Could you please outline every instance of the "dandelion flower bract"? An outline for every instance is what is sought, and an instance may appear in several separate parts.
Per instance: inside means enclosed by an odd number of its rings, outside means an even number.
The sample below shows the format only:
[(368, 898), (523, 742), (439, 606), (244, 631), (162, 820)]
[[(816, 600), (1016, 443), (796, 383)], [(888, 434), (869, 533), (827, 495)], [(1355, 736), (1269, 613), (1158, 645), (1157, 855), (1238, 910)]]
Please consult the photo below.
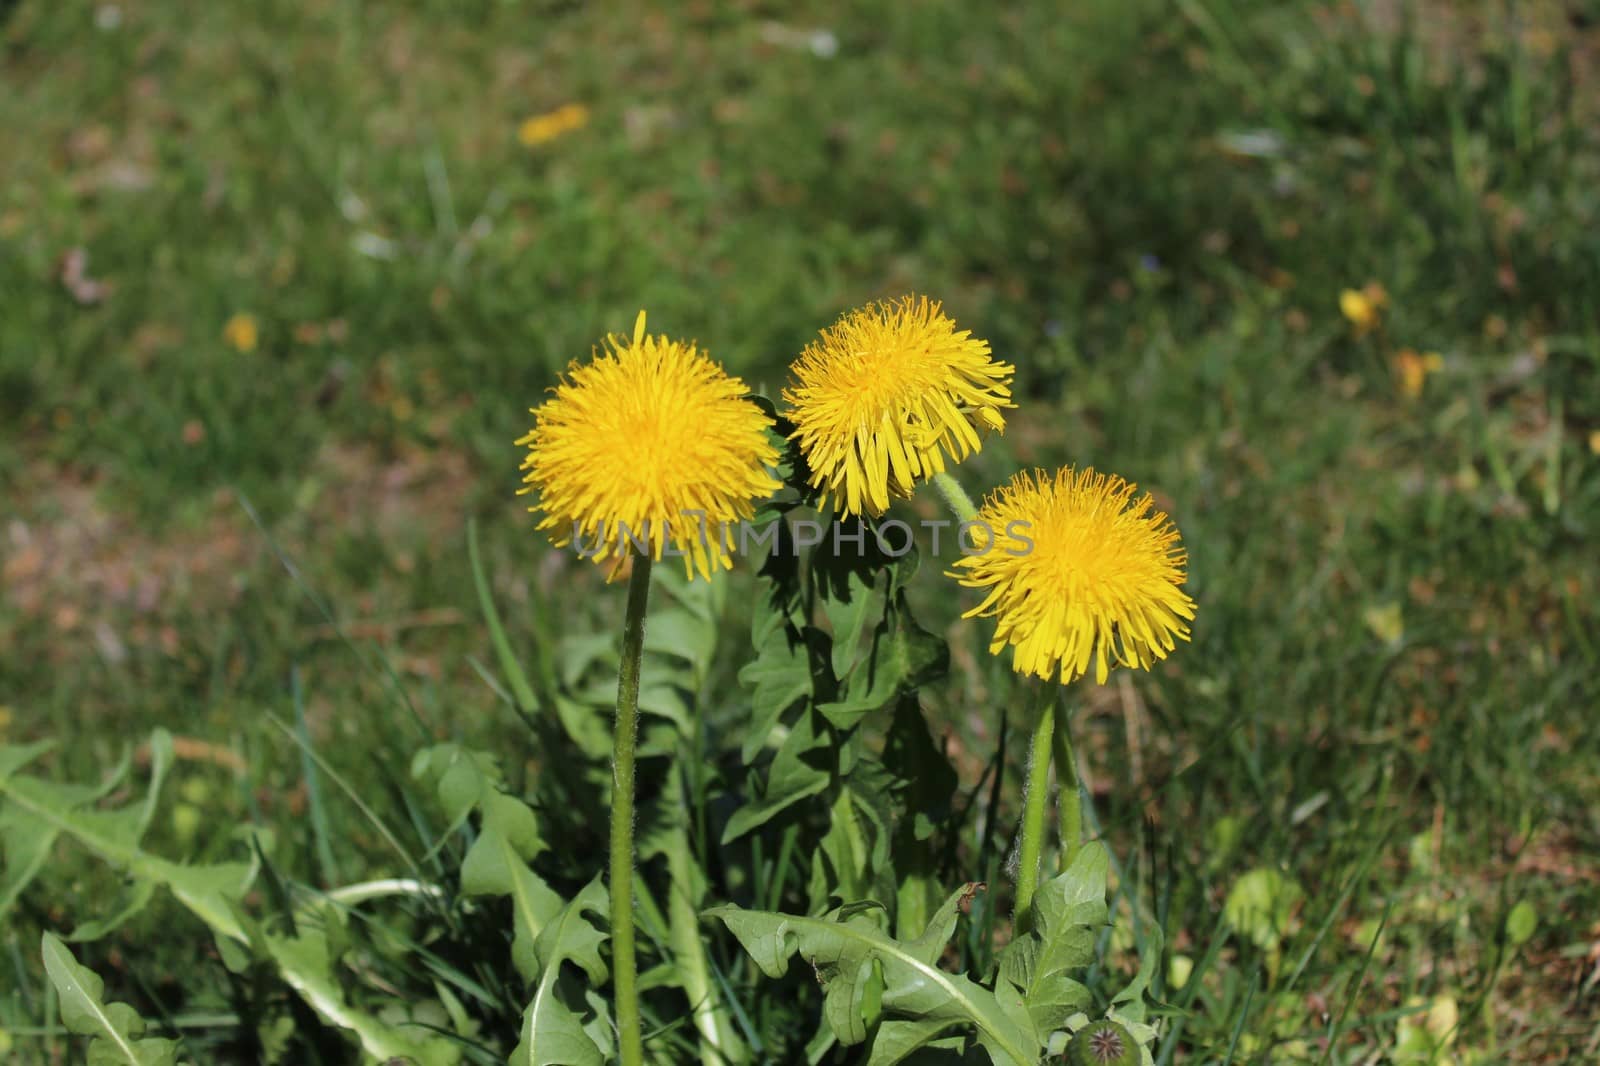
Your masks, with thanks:
[(949, 574), (965, 586), (986, 591), (985, 599), (964, 617), (995, 617), (998, 625), (990, 649), (994, 655), (1011, 646), (1015, 671), (1065, 684), (1087, 673), (1092, 661), (1097, 682), (1104, 682), (1112, 665), (1148, 668), (1188, 637), (1195, 604), (1182, 590), (1187, 560), (1177, 531), (1164, 512), (1156, 511), (1149, 493), (1135, 498), (1137, 487), (1116, 476), (1068, 467), (1054, 474), (1022, 472), (986, 499), (977, 516), (976, 552), (963, 557)]
[(1015, 367), (993, 360), (987, 343), (956, 327), (936, 301), (908, 296), (896, 301), (876, 304), (848, 313), (806, 347), (793, 367), (793, 379), (783, 395), (799, 446), (810, 467), (810, 485), (843, 515), (880, 514), (889, 507), (891, 495), (909, 496), (916, 483), (944, 470), (947, 457), (957, 462), (980, 450), (983, 433), (1004, 428), (1003, 410), (1011, 407), (1009, 385)]
[(538, 492), (533, 510), (544, 515), (539, 524), (559, 547), (578, 541), (581, 552), (598, 562), (613, 561), (613, 576), (632, 544), (641, 545), (659, 562), (671, 542), (673, 554), (682, 553), (689, 577), (730, 566), (734, 536), (727, 524), (752, 517), (755, 503), (780, 487), (769, 470), (779, 455), (768, 434), (771, 419), (748, 398), (748, 388), (691, 343), (645, 334), (645, 315), (641, 311), (631, 340), (609, 335), (587, 364), (574, 363), (550, 399), (534, 411), (535, 427), (516, 443), (525, 447), (523, 493)]

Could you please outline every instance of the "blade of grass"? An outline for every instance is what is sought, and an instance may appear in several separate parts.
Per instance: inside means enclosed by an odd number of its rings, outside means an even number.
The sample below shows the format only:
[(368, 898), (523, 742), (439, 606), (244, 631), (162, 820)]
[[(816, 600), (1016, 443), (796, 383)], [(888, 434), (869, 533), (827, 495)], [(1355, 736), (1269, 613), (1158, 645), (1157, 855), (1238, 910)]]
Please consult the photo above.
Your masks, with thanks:
[(1232, 1033), (1227, 1051), (1222, 1066), (1229, 1066), (1233, 1061), (1237, 1046), (1241, 1038), (1253, 999), (1260, 980), (1261, 971), (1258, 967), (1252, 974), (1250, 984)]
[(469, 520), (467, 528), (469, 560), (480, 608), (493, 645), (499, 666), (519, 710), (525, 714), (531, 714), (541, 706), (527, 675), (512, 648), (503, 627), (482, 563), (475, 520)]
[(1325, 1037), (1325, 1050), (1320, 1063), (1324, 1066), (1331, 1062), (1337, 1036), (1343, 1030), (1345, 1021), (1359, 994), (1393, 910), (1394, 902), (1392, 898), (1386, 902), (1384, 910), (1350, 990), (1344, 997), (1338, 1018), (1331, 1021)]
[(355, 788), (347, 781), (307, 742), (302, 739), (294, 730), (275, 715), (268, 713), (267, 718), (303, 751), (315, 764), (350, 800), (412, 873), (420, 879), (422, 872), (419, 864), (380, 817), (376, 813)]
[[(423, 736), (427, 736), (429, 731), (428, 723), (410, 697), (394, 668), (385, 655), (376, 656), (380, 667), (375, 667), (362, 647), (356, 644), (341, 621), (335, 616), (330, 607), (310, 586), (295, 563), (281, 547), (245, 494), (236, 487), (235, 491), (241, 505), (277, 560), (294, 583), (318, 611), (329, 626), (363, 666), (384, 681), (410, 714), (414, 725)], [(388, 731), (379, 731), (378, 736), (388, 735)]]
[(318, 870), (322, 884), (332, 884), (342, 879), (330, 841), (331, 835), (321, 786), (314, 763), (309, 756), (310, 743), (305, 714), (304, 694), (298, 665), (291, 666), (290, 678), (295, 714), (295, 730), (301, 745), (302, 776), (306, 783), (308, 809)]

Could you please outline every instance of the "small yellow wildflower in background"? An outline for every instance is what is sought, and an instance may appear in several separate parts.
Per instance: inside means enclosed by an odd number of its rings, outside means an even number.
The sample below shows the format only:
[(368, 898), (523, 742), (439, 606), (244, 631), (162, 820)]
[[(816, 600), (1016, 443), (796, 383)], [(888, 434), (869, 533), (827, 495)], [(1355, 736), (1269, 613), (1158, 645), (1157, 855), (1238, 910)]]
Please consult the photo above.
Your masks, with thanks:
[(686, 572), (709, 577), (713, 568), (730, 568), (734, 534), (722, 524), (753, 517), (755, 503), (780, 487), (768, 470), (780, 457), (767, 434), (772, 420), (747, 398), (749, 389), (690, 343), (645, 335), (646, 314), (640, 311), (631, 341), (611, 334), (587, 364), (573, 363), (552, 397), (534, 411), (536, 426), (516, 443), (529, 449), (522, 463), (525, 485), (518, 494), (538, 492), (538, 502), (528, 509), (545, 515), (539, 524), (559, 548), (578, 538), (581, 550), (599, 564), (611, 560), (613, 578), (629, 550), (629, 538), (647, 541), (653, 559), (659, 562), (669, 540), (684, 555)]
[(223, 340), (237, 351), (247, 353), (255, 350), (259, 341), (259, 333), (256, 319), (250, 313), (236, 313), (227, 320), (222, 331)]
[(1021, 472), (987, 499), (977, 514), (980, 553), (964, 556), (949, 574), (966, 587), (988, 590), (984, 601), (963, 616), (997, 617), (997, 628), (989, 650), (995, 655), (1010, 645), (1014, 671), (1048, 680), (1057, 675), (1063, 685), (1087, 673), (1092, 660), (1097, 682), (1104, 683), (1112, 665), (1148, 668), (1175, 647), (1175, 638), (1187, 640), (1196, 605), (1181, 589), (1186, 576), (1186, 557), (1176, 528), (1147, 493), (1135, 499), (1137, 487), (1119, 477), (1066, 467), (1055, 474)]
[(1003, 430), (1014, 367), (992, 359), (988, 342), (974, 338), (942, 313), (940, 303), (908, 295), (896, 301), (876, 303), (843, 316), (807, 346), (793, 366), (791, 383), (783, 392), (796, 439), (811, 469), (810, 484), (845, 515), (880, 514), (888, 508), (891, 495), (907, 497), (917, 483), (945, 470), (946, 456), (957, 463), (980, 450), (983, 433)]
[(1588, 439), (1588, 445), (1592, 454), (1600, 455), (1600, 430), (1595, 430), (1590, 433)]
[(1383, 643), (1397, 647), (1403, 642), (1405, 631), (1402, 606), (1399, 602), (1390, 601), (1365, 607), (1362, 611), (1362, 619), (1368, 630)]
[(1358, 335), (1364, 335), (1378, 326), (1382, 310), (1388, 305), (1388, 295), (1381, 284), (1371, 281), (1360, 290), (1346, 289), (1339, 294), (1339, 307), (1344, 317), (1352, 323)]
[(550, 141), (564, 134), (581, 128), (588, 123), (590, 112), (583, 104), (571, 103), (546, 113), (528, 118), (521, 122), (518, 129), (518, 139), (525, 147), (533, 147)]
[(1414, 399), (1420, 396), (1429, 375), (1438, 372), (1444, 365), (1442, 356), (1436, 352), (1419, 353), (1407, 347), (1396, 354), (1394, 362), (1401, 392), (1407, 398)]

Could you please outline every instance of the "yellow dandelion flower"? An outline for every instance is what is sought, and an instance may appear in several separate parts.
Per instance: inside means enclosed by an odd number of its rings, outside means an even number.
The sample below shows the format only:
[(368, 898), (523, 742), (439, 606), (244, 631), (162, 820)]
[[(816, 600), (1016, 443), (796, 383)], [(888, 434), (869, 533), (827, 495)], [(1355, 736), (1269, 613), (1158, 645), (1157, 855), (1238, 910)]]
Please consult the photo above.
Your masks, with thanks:
[(259, 334), (257, 322), (253, 315), (246, 313), (236, 313), (229, 318), (225, 324), (222, 333), (223, 341), (240, 353), (247, 353), (254, 351), (258, 344)]
[(987, 590), (984, 601), (964, 616), (997, 617), (997, 629), (989, 650), (996, 655), (1009, 645), (1016, 672), (1067, 683), (1085, 674), (1093, 660), (1097, 682), (1104, 682), (1112, 665), (1148, 668), (1175, 647), (1175, 639), (1187, 640), (1196, 605), (1182, 590), (1187, 563), (1178, 532), (1164, 512), (1156, 511), (1150, 494), (1135, 498), (1136, 486), (1119, 477), (1067, 467), (1054, 474), (1022, 472), (985, 500), (977, 515), (977, 552), (963, 557), (949, 574), (966, 587)]
[(568, 132), (581, 128), (587, 124), (590, 114), (588, 108), (581, 104), (572, 103), (543, 114), (527, 118), (518, 126), (518, 139), (526, 147), (533, 147), (550, 141)]
[(1418, 353), (1412, 349), (1406, 348), (1397, 353), (1394, 360), (1395, 368), (1402, 394), (1409, 399), (1414, 399), (1420, 396), (1429, 375), (1437, 372), (1443, 368), (1443, 357), (1437, 352)]
[(1340, 310), (1344, 317), (1352, 323), (1358, 335), (1367, 333), (1376, 327), (1379, 319), (1379, 305), (1361, 290), (1345, 289), (1340, 293), (1339, 300)]
[(891, 495), (908, 497), (917, 483), (945, 470), (946, 457), (957, 462), (980, 450), (983, 432), (1004, 430), (1003, 410), (1011, 407), (1009, 386), (1015, 367), (993, 360), (987, 342), (974, 338), (942, 313), (940, 303), (908, 296), (897, 301), (878, 303), (847, 314), (808, 345), (794, 365), (792, 382), (782, 393), (795, 428), (793, 435), (811, 467), (811, 485), (845, 515), (880, 514), (888, 508)]
[(730, 524), (753, 516), (753, 503), (780, 487), (769, 471), (779, 456), (767, 433), (772, 420), (747, 398), (749, 390), (693, 344), (645, 334), (645, 313), (640, 311), (631, 341), (611, 335), (587, 364), (573, 363), (552, 397), (534, 411), (535, 427), (516, 443), (529, 449), (522, 463), (525, 484), (518, 494), (538, 492), (537, 503), (528, 509), (544, 514), (539, 525), (559, 548), (576, 542), (581, 554), (600, 562), (613, 561), (612, 577), (633, 546), (660, 561), (670, 542), (673, 554), (683, 554), (687, 574), (709, 577), (713, 567), (730, 568), (734, 536)]

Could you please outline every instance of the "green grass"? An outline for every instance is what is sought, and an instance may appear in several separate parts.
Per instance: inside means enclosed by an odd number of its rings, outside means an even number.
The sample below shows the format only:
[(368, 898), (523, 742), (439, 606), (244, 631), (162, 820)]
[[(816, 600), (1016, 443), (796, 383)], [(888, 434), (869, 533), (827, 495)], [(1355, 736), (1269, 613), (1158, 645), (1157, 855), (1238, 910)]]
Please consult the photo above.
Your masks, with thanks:
[[(0, 554), (0, 738), (61, 737), (60, 775), (91, 776), (155, 724), (239, 754), (244, 773), (198, 760), (159, 823), (172, 849), (220, 859), (238, 846), (217, 812), (270, 825), (295, 877), (344, 877), (392, 872), (392, 860), (348, 800), (271, 721), (297, 722), (353, 790), (388, 809), (419, 731), (504, 750), (524, 734), (472, 666), (491, 657), (466, 562), (465, 520), (475, 516), (517, 648), (613, 626), (621, 602), (584, 596), (594, 579), (544, 548), (515, 500), (517, 436), (557, 371), (646, 306), (653, 328), (695, 338), (769, 396), (811, 333), (851, 305), (909, 290), (928, 292), (1020, 368), (1017, 422), (960, 475), (974, 491), (1023, 464), (1094, 463), (1155, 490), (1184, 533), (1199, 612), (1194, 641), (1163, 670), (1081, 692), (1077, 721), (1101, 827), (1174, 949), (1198, 962), (1190, 985), (1159, 994), (1184, 1012), (1174, 1062), (1316, 1060), (1331, 1030), (1335, 1062), (1387, 1049), (1411, 999), (1453, 996), (1461, 1010), (1455, 1049), (1491, 1061), (1582, 1061), (1600, 1053), (1600, 993), (1593, 976), (1599, 852), (1600, 454), (1600, 164), (1593, 36), (1551, 5), (1423, 5), (1410, 15), (1238, 0), (1033, 5), (985, 15), (969, 4), (692, 6), (673, 15), (553, 3), (128, 5), (116, 29), (95, 29), (95, 4), (21, 2), (0, 16)], [(65, 861), (0, 942), (0, 1022), (26, 1056), (53, 1047), (31, 953), (40, 926), (60, 929), (107, 907), (112, 878)], [(956, 739), (964, 789), (976, 786), (1011, 684), (929, 565), (918, 592), (969, 668), (929, 698)], [(175, 914), (153, 911), (83, 956), (133, 999), (183, 1012), (183, 977), (204, 941), (145, 943)], [(1242, 872), (1278, 868), (1305, 892), (1277, 950), (1217, 936), (1223, 899)], [(592, 110), (588, 126), (529, 149), (517, 141), (520, 120), (576, 100)], [(1338, 313), (1338, 292), (1371, 282), (1390, 294), (1381, 329), (1360, 337)], [(719, 700), (736, 706), (745, 621), (731, 593)], [(1404, 347), (1444, 356), (1418, 398), (1401, 393), (1392, 362)], [(82, 304), (60, 282), (62, 257), (78, 247), (107, 293)], [(1526, 898), (1541, 918), (1531, 942), (1512, 952), (1500, 936), (1506, 912)], [(776, 42), (775, 22), (834, 33), (836, 56)], [(241, 353), (222, 338), (236, 312), (259, 321), (259, 346)]]

